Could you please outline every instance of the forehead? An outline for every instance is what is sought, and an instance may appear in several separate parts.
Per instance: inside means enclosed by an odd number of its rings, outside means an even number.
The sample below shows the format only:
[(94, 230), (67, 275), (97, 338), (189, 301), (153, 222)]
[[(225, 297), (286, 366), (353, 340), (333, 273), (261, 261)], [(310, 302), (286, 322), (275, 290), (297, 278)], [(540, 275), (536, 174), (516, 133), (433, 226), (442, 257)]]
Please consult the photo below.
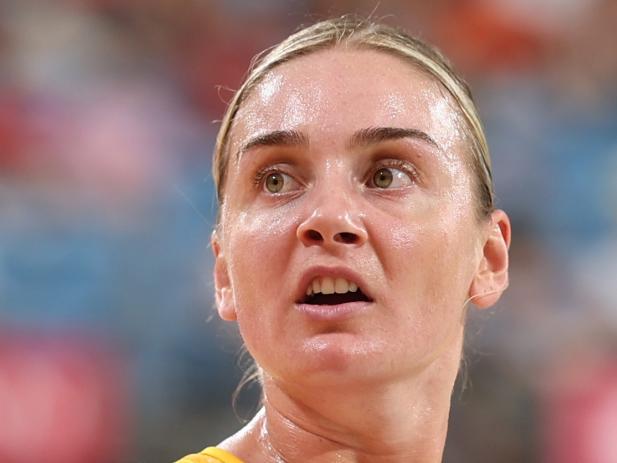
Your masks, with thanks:
[(311, 138), (333, 135), (344, 136), (361, 128), (387, 126), (419, 129), (426, 132), (445, 150), (450, 150), (462, 140), (461, 118), (453, 99), (436, 79), (400, 58), (384, 52), (369, 50), (348, 49), (340, 47), (313, 53), (303, 57), (296, 58), (269, 71), (262, 80), (250, 93), (236, 115), (232, 146), (237, 145), (249, 137), (275, 130), (296, 130), (305, 132)]

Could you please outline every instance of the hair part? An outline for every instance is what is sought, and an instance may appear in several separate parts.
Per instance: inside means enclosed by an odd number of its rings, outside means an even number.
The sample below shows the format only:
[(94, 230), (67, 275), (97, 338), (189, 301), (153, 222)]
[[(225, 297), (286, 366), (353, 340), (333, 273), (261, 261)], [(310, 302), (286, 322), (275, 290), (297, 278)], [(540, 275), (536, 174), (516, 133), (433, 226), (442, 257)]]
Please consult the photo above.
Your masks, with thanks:
[(490, 215), (494, 208), (494, 191), (489, 150), (483, 127), (475, 104), (467, 84), (454, 70), (446, 58), (435, 48), (401, 30), (365, 19), (343, 16), (343, 17), (322, 21), (296, 32), (274, 47), (266, 50), (253, 59), (246, 79), (229, 104), (221, 124), (216, 141), (213, 164), (213, 176), (216, 187), (219, 206), (223, 202), (230, 155), (230, 138), (236, 114), (253, 90), (272, 69), (293, 59), (326, 49), (334, 48), (343, 45), (360, 49), (377, 50), (400, 58), (432, 76), (443, 86), (454, 99), (458, 106), (464, 119), (466, 136), (470, 145), (470, 162), (472, 171), (476, 178), (476, 193), (479, 203), (478, 214), (481, 219)]

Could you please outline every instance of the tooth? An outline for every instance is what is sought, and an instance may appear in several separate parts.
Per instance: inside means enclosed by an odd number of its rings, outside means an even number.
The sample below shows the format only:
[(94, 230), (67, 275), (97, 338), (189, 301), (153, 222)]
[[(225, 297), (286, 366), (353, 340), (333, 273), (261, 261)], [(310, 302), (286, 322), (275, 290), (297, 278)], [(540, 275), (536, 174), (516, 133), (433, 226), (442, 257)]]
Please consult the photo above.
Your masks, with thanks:
[(312, 283), (312, 292), (316, 294), (321, 292), (321, 286), (318, 278), (315, 278)]
[(307, 288), (306, 293), (307, 297), (308, 296), (312, 295), (313, 292), (312, 287), (310, 284)]
[(343, 278), (336, 278), (334, 284), (334, 289), (336, 293), (341, 294), (348, 292), (349, 286), (349, 284), (347, 280)]
[(321, 290), (322, 294), (326, 294), (326, 295), (335, 293), (334, 292), (334, 281), (332, 278), (328, 277), (324, 277), (321, 281)]
[(349, 291), (354, 292), (356, 292), (358, 289), (357, 285), (354, 283), (350, 283), (349, 286)]

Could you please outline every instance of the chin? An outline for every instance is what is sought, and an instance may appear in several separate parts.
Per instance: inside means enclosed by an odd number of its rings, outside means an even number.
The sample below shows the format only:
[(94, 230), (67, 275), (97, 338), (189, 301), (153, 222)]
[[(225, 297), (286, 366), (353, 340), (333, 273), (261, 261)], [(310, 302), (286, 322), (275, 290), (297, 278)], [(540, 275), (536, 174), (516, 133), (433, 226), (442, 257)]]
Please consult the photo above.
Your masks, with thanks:
[(333, 385), (339, 386), (345, 383), (359, 384), (374, 381), (383, 375), (383, 366), (392, 363), (385, 357), (388, 353), (385, 342), (363, 339), (359, 335), (346, 332), (332, 332), (315, 335), (304, 341), (299, 347), (299, 351), (287, 358), (289, 365), (288, 371), (280, 375), (284, 379), (293, 379), (294, 383), (326, 386)]

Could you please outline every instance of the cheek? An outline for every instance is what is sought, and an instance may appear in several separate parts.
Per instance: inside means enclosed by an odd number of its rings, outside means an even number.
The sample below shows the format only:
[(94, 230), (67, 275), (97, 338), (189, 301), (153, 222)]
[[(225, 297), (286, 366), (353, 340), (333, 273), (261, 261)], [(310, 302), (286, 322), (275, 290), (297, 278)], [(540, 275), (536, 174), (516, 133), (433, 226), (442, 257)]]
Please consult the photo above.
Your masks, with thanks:
[(274, 296), (284, 278), (285, 270), (288, 266), (288, 260), (291, 255), (297, 220), (297, 214), (284, 208), (269, 208), (265, 211), (255, 210), (239, 213), (231, 219), (224, 218), (225, 231), (227, 235), (227, 247), (226, 251), (229, 258), (229, 269), (230, 277), (238, 312), (241, 313), (246, 307), (258, 305), (259, 301), (263, 299), (274, 300)]
[(422, 313), (435, 310), (451, 310), (462, 309), (472, 275), (476, 256), (474, 241), (476, 230), (466, 213), (461, 213), (459, 208), (442, 204), (442, 207), (435, 207), (422, 212), (421, 218), (413, 214), (405, 215), (389, 221), (381, 221), (375, 224), (377, 233), (385, 238), (380, 242), (387, 245), (380, 248), (386, 273), (392, 281), (400, 281), (402, 286), (398, 293), (416, 300), (411, 302)]
[[(390, 269), (390, 281), (398, 281), (398, 290), (392, 292), (388, 305), (400, 312), (393, 330), (403, 330), (400, 336), (412, 340), (411, 345), (406, 342), (405, 349), (423, 362), (429, 362), (445, 348), (458, 340), (461, 335), (464, 324), (464, 306), (468, 293), (472, 270), (473, 250), (466, 233), (459, 224), (453, 224), (446, 219), (435, 223), (412, 227), (395, 226), (397, 238), (391, 240), (395, 244), (390, 253), (395, 266)], [(457, 231), (455, 225), (460, 226)]]

